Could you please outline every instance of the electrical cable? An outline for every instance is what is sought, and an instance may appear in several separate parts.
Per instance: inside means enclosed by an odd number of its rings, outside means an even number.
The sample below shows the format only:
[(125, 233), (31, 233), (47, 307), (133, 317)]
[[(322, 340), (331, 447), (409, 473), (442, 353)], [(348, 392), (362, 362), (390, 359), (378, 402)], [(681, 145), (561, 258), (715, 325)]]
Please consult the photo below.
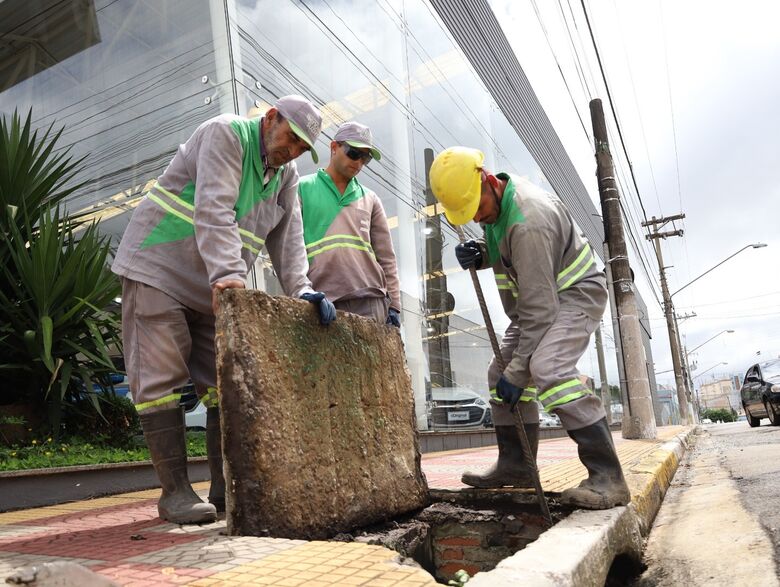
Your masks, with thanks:
[(585, 0), (581, 0), (582, 9), (585, 16), (588, 28), (601, 73), (604, 82), (607, 95), (620, 140), (621, 145), (628, 164), (634, 187), (639, 198), (640, 205), (643, 213), (643, 217), (647, 222), (647, 215), (640, 194), (632, 166), (623, 137), (619, 122), (605, 72), (603, 66), (601, 58), (590, 21), (585, 3)]

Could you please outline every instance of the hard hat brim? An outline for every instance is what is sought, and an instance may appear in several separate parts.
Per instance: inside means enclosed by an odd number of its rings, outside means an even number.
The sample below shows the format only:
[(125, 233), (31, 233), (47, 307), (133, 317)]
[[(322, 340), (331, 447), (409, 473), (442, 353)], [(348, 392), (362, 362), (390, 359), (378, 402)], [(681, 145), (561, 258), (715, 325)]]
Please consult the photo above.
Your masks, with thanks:
[(456, 226), (466, 224), (471, 221), (472, 221), (479, 207), (480, 201), (480, 197), (476, 197), (466, 206), (457, 210), (451, 210), (444, 207), (444, 212), (447, 219), (451, 224)]

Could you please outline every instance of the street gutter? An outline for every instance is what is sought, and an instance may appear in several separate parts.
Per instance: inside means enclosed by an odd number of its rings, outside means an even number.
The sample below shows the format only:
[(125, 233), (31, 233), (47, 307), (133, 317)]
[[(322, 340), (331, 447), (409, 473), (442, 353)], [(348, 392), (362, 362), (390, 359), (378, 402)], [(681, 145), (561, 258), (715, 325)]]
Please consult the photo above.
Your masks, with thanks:
[(679, 464), (696, 429), (691, 428), (665, 443), (644, 459), (624, 472), (632, 494), (632, 502), (627, 506), (601, 511), (578, 510), (546, 532), (521, 551), (499, 563), (494, 570), (478, 574), (468, 582), (468, 587), (499, 587), (524, 584), (539, 587), (565, 586), (588, 587), (603, 587), (615, 559), (631, 560), (638, 565), (642, 557), (643, 544)]

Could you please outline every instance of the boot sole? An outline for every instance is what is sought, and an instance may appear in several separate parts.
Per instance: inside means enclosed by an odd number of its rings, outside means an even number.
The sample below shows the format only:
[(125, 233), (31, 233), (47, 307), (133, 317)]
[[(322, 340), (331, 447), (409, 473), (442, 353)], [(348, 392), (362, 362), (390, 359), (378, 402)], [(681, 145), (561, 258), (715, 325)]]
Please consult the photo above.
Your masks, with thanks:
[(158, 514), (160, 518), (168, 522), (176, 524), (198, 524), (213, 523), (218, 519), (215, 511), (214, 513), (202, 516), (194, 516), (190, 517), (188, 516), (180, 517), (170, 516), (162, 514)]
[(631, 500), (630, 496), (626, 497), (620, 497), (611, 499), (601, 496), (596, 497), (586, 496), (569, 496), (564, 492), (561, 497), (561, 504), (585, 509), (594, 510), (602, 510), (611, 509), (615, 507), (624, 506), (629, 504)]
[(193, 512), (183, 515), (175, 515), (168, 512), (164, 509), (158, 507), (158, 514), (160, 518), (171, 523), (180, 524), (198, 524), (211, 523), (217, 521), (217, 514), (216, 509), (212, 510), (208, 509), (202, 512)]

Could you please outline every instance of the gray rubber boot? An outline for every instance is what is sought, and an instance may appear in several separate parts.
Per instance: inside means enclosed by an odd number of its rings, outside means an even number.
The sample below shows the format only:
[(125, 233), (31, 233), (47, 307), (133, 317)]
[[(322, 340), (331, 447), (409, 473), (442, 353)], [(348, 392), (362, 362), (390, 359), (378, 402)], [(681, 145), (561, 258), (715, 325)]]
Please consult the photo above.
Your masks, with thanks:
[(188, 478), (185, 429), (183, 408), (174, 409), (141, 415), (140, 419), (147, 445), (150, 451), (152, 461), (162, 487), (162, 495), (158, 503), (158, 513), (161, 518), (173, 523), (186, 524), (212, 522), (216, 520), (216, 511), (214, 506), (203, 502), (193, 490)]
[[(534, 485), (530, 470), (524, 459), (522, 446), (517, 428), (513, 426), (496, 426), (495, 429), (499, 453), (497, 462), (489, 469), (481, 474), (466, 472), (462, 475), (462, 482), (473, 487), (482, 488), (498, 488), (507, 486), (521, 488), (533, 488)], [(525, 424), (524, 428), (535, 460), (538, 449), (539, 431), (539, 424)]]
[(209, 503), (215, 506), (217, 512), (221, 513), (225, 512), (225, 483), (223, 467), (222, 445), (220, 416), (219, 407), (207, 408), (207, 417), (206, 440), (209, 469), (210, 471), (210, 486), (208, 498)]
[(625, 480), (606, 419), (604, 418), (589, 426), (566, 432), (577, 443), (579, 458), (588, 471), (589, 477), (581, 482), (578, 487), (565, 490), (560, 498), (564, 504), (587, 509), (605, 509), (628, 504), (632, 498)]

